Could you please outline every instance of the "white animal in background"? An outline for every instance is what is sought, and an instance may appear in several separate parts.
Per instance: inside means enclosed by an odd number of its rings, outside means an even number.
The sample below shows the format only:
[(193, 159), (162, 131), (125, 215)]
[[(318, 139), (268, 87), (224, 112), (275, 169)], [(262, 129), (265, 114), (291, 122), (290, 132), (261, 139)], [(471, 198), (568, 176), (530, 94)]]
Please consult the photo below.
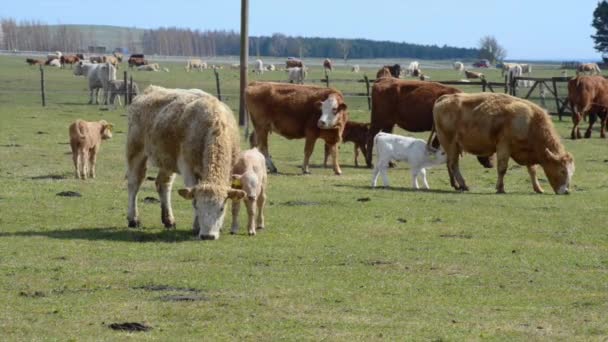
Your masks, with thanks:
[[(266, 199), (267, 180), (266, 161), (264, 155), (256, 148), (241, 152), (233, 168), (232, 173), (232, 188), (242, 190), (246, 193), (244, 200), (248, 214), (248, 222), (247, 227), (249, 236), (256, 235), (256, 229), (263, 229), (265, 225), (263, 212)], [(240, 209), (240, 199), (232, 199), (232, 221), (231, 234), (237, 234), (239, 227), (238, 217)]]
[(95, 91), (95, 104), (99, 104), (98, 98), (99, 94), (99, 89), (103, 89), (104, 103), (106, 106), (108, 102), (110, 81), (116, 80), (116, 69), (111, 63), (94, 64), (79, 62), (74, 69), (73, 73), (77, 76), (81, 75), (87, 77), (90, 94), (89, 104), (93, 104), (93, 94)]
[(240, 69), (240, 65), (238, 64), (232, 64), (230, 68), (234, 70)]
[(358, 65), (353, 65), (351, 68), (351, 72), (358, 73), (360, 70), (360, 66)]
[(289, 83), (303, 84), (305, 79), (307, 75), (307, 72), (306, 67), (293, 67), (287, 69), (288, 75), (288, 79)]
[(160, 71), (160, 67), (158, 63), (151, 63), (153, 64), (142, 65), (137, 67), (137, 70), (140, 71), (149, 71), (156, 72)]
[(257, 75), (263, 74), (264, 70), (264, 65), (262, 60), (258, 59), (255, 61), (254, 70), (253, 70)]
[(453, 69), (460, 72), (461, 74), (464, 70), (464, 64), (462, 62), (458, 62), (458, 61), (453, 63)]
[(200, 59), (196, 58), (197, 59), (189, 59), (186, 64), (185, 68), (186, 72), (190, 72), (193, 68), (199, 71), (202, 71), (207, 68), (207, 64)]
[(171, 71), (166, 67), (163, 67), (162, 69), (163, 71), (168, 73), (169, 72)]
[(419, 189), (418, 180), (418, 175), (422, 175), (423, 184), (426, 189), (430, 189), (426, 177), (426, 168), (446, 163), (447, 157), (444, 151), (440, 148), (435, 150), (427, 148), (427, 144), (424, 140), (381, 132), (374, 137), (374, 148), (377, 150), (378, 160), (373, 172), (372, 183), (372, 187), (376, 187), (378, 176), (382, 175), (384, 187), (388, 187), (389, 185), (387, 174), (389, 163), (392, 160), (407, 162), (411, 166), (412, 185), (415, 189)]
[(48, 62), (48, 65), (54, 67), (61, 68), (61, 63), (59, 59), (53, 59)]
[(414, 61), (410, 63), (407, 69), (407, 70), (406, 74), (412, 76), (415, 74), (415, 71), (420, 69), (420, 65), (418, 61)]
[(276, 69), (275, 65), (273, 64), (269, 64), (266, 66), (266, 70), (269, 71), (275, 71)]

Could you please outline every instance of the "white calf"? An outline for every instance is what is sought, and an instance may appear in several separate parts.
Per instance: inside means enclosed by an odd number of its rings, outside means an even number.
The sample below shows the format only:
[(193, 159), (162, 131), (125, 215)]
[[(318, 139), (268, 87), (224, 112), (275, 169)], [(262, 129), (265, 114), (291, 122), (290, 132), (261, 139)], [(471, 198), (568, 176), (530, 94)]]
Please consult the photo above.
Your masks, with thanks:
[(374, 145), (377, 152), (378, 158), (373, 174), (372, 181), (372, 187), (376, 187), (378, 176), (382, 175), (384, 186), (388, 187), (387, 171), (391, 160), (401, 161), (405, 161), (409, 163), (411, 168), (412, 181), (412, 185), (415, 189), (419, 189), (417, 176), (421, 174), (425, 189), (429, 189), (426, 177), (426, 168), (441, 164), (446, 163), (447, 157), (445, 153), (441, 148), (436, 150), (429, 150), (425, 141), (420, 139), (396, 135), (380, 132), (374, 138)]
[(286, 69), (288, 70), (288, 79), (289, 83), (302, 84), (303, 84), (305, 79), (307, 75), (307, 71), (305, 67), (294, 67)]
[[(266, 162), (264, 155), (256, 148), (242, 152), (233, 167), (232, 182), (232, 188), (242, 190), (247, 194), (244, 198), (248, 214), (248, 235), (256, 235), (256, 224), (258, 229), (263, 229), (265, 224), (263, 211), (266, 198), (267, 179)], [(238, 198), (232, 200), (232, 213), (233, 219), (232, 223), (231, 234), (237, 234), (239, 227), (238, 216), (240, 208), (240, 199)]]

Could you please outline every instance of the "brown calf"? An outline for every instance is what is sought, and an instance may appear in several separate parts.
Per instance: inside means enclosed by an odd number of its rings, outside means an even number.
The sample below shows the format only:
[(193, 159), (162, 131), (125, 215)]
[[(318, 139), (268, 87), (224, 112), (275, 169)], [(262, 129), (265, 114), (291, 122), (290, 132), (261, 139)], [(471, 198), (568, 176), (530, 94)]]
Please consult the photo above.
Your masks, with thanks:
[(78, 119), (69, 126), (69, 130), (70, 142), (75, 171), (76, 178), (86, 179), (88, 177), (95, 178), (96, 175), (95, 170), (97, 154), (102, 140), (106, 140), (112, 137), (112, 129), (113, 125), (103, 120), (96, 122), (89, 122)]
[[(354, 163), (357, 168), (359, 166), (358, 161), (359, 152), (360, 150), (364, 157), (364, 159), (367, 153), (367, 138), (370, 127), (370, 123), (362, 123), (351, 121), (347, 121), (345, 125), (344, 130), (342, 136), (342, 143), (350, 142), (354, 142)], [(330, 152), (330, 146), (325, 143), (324, 167), (327, 167), (327, 163)]]

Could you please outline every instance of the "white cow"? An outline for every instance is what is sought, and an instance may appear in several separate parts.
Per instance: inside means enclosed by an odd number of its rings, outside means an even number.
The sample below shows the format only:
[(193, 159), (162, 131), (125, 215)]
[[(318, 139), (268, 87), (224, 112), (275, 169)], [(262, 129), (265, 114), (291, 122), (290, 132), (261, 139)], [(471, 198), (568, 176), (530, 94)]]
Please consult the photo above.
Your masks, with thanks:
[(93, 104), (93, 93), (95, 90), (95, 104), (99, 104), (98, 97), (99, 93), (99, 89), (103, 89), (104, 103), (106, 106), (108, 103), (110, 81), (116, 81), (116, 69), (111, 63), (94, 64), (79, 62), (74, 69), (74, 75), (81, 75), (87, 77), (90, 94), (89, 104)]
[(406, 74), (411, 76), (415, 74), (415, 71), (420, 69), (420, 66), (418, 61), (414, 61), (410, 63), (407, 69), (407, 70)]
[(269, 64), (266, 66), (266, 70), (269, 71), (275, 71), (276, 69), (275, 65), (273, 64)]
[(381, 132), (374, 137), (374, 146), (377, 152), (378, 158), (373, 174), (372, 181), (372, 187), (376, 187), (378, 177), (381, 173), (383, 180), (384, 187), (389, 187), (387, 172), (390, 160), (405, 161), (411, 165), (412, 185), (415, 189), (419, 189), (418, 180), (418, 175), (421, 174), (425, 189), (430, 189), (426, 177), (426, 168), (441, 164), (446, 163), (447, 157), (444, 151), (440, 148), (436, 150), (427, 148), (427, 144), (424, 140)]
[(255, 61), (254, 70), (253, 70), (257, 75), (263, 74), (264, 70), (264, 65), (262, 60), (258, 59)]
[(156, 72), (160, 71), (160, 65), (157, 63), (151, 63), (153, 64), (142, 65), (137, 67), (136, 70), (141, 71), (151, 71)]
[(353, 65), (351, 68), (351, 72), (358, 73), (360, 70), (360, 66), (358, 65)]
[(202, 61), (203, 60), (196, 58), (198, 59), (189, 59), (186, 64), (185, 68), (186, 72), (190, 72), (193, 69), (197, 69), (198, 71), (202, 71), (207, 68), (207, 63)]
[(288, 75), (288, 79), (289, 83), (303, 84), (305, 79), (307, 75), (307, 71), (305, 67), (293, 67), (287, 69)]
[[(247, 208), (248, 216), (248, 222), (247, 226), (249, 235), (256, 235), (256, 229), (263, 229), (265, 225), (263, 211), (266, 199), (267, 179), (266, 160), (264, 156), (256, 147), (252, 149), (241, 152), (232, 170), (232, 188), (242, 190), (247, 194), (243, 199)], [(231, 234), (237, 234), (239, 227), (238, 215), (240, 210), (240, 199), (237, 198), (232, 200), (232, 215), (233, 217), (231, 230)]]
[(464, 70), (464, 64), (462, 62), (458, 62), (458, 61), (453, 63), (453, 69), (460, 72), (461, 74)]
[(53, 59), (48, 62), (48, 66), (57, 67), (57, 68), (61, 68), (61, 63), (59, 59)]

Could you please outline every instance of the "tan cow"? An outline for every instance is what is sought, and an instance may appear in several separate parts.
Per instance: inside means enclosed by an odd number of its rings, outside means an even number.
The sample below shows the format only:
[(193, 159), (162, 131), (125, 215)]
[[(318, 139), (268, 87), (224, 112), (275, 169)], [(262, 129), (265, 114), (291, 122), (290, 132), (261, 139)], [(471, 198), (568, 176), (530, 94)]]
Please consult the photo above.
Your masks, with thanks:
[(69, 135), (76, 178), (84, 179), (88, 176), (92, 178), (96, 178), (96, 164), (97, 154), (100, 148), (101, 141), (112, 138), (112, 131), (113, 125), (103, 120), (96, 122), (89, 122), (78, 119), (69, 126)]
[[(242, 190), (246, 193), (245, 202), (248, 214), (248, 235), (256, 235), (256, 229), (263, 229), (265, 225), (263, 212), (266, 199), (267, 179), (266, 162), (264, 157), (256, 147), (242, 152), (233, 168), (232, 183), (232, 188)], [(238, 216), (240, 209), (240, 199), (233, 199), (232, 204), (232, 223), (231, 234), (237, 234), (239, 227)]]
[(483, 73), (470, 71), (468, 70), (464, 70), (465, 76), (468, 79), (484, 79), (485, 77)]
[(199, 71), (202, 71), (207, 68), (207, 63), (203, 62), (201, 59), (195, 58), (197, 59), (189, 59), (186, 64), (185, 68), (186, 72), (190, 72), (193, 68)]
[(589, 126), (585, 133), (585, 138), (590, 138), (593, 125), (599, 116), (601, 121), (600, 138), (605, 138), (606, 123), (608, 115), (608, 80), (601, 76), (580, 76), (568, 81), (568, 100), (574, 112), (572, 116), (573, 124), (571, 135), (572, 139), (582, 138), (578, 125), (582, 119), (590, 113)]
[(140, 95), (136, 96), (129, 108), (129, 121), (126, 152), (128, 168), (127, 176), (129, 197), (128, 220), (129, 227), (138, 227), (140, 223), (137, 208), (137, 194), (145, 176), (148, 163), (157, 167), (159, 171), (156, 180), (156, 186), (161, 202), (161, 219), (166, 228), (176, 227), (171, 205), (171, 188), (176, 173), (182, 174), (186, 188), (177, 191), (184, 198), (193, 201), (195, 217), (192, 231), (203, 240), (218, 240), (224, 217), (224, 205), (228, 199), (245, 197), (245, 192), (231, 188), (231, 180), (232, 168), (240, 153), (238, 128), (231, 109), (216, 98), (198, 89), (167, 89), (151, 85)]
[(582, 74), (595, 75), (601, 75), (601, 70), (597, 64), (595, 63), (586, 63), (584, 64), (580, 64), (578, 67), (576, 72), (577, 76)]
[(330, 151), (333, 161), (333, 170), (338, 175), (342, 173), (338, 161), (338, 149), (336, 145), (340, 142), (345, 123), (348, 119), (347, 107), (341, 92), (335, 89), (322, 87), (275, 83), (271, 82), (251, 82), (247, 88), (245, 94), (246, 103), (255, 131), (256, 140), (259, 148), (266, 158), (267, 164), (271, 172), (278, 172), (268, 153), (268, 135), (273, 131), (289, 139), (305, 138), (305, 155), (302, 170), (305, 175), (309, 173), (309, 160), (314, 148), (315, 142), (318, 138), (323, 139), (330, 147)]
[(536, 175), (536, 165), (541, 165), (552, 188), (558, 194), (568, 194), (570, 182), (575, 169), (573, 157), (563, 147), (549, 115), (543, 109), (532, 102), (505, 94), (485, 93), (471, 94), (459, 93), (440, 97), (433, 106), (434, 124), (439, 142), (447, 154), (449, 175), (451, 184), (455, 189), (466, 191), (468, 188), (459, 170), (459, 158), (463, 151), (480, 156), (497, 154), (498, 181), (496, 185), (497, 193), (504, 193), (504, 184), (503, 180), (507, 170), (509, 158), (513, 158), (518, 164), (527, 166), (534, 191), (543, 193)]

